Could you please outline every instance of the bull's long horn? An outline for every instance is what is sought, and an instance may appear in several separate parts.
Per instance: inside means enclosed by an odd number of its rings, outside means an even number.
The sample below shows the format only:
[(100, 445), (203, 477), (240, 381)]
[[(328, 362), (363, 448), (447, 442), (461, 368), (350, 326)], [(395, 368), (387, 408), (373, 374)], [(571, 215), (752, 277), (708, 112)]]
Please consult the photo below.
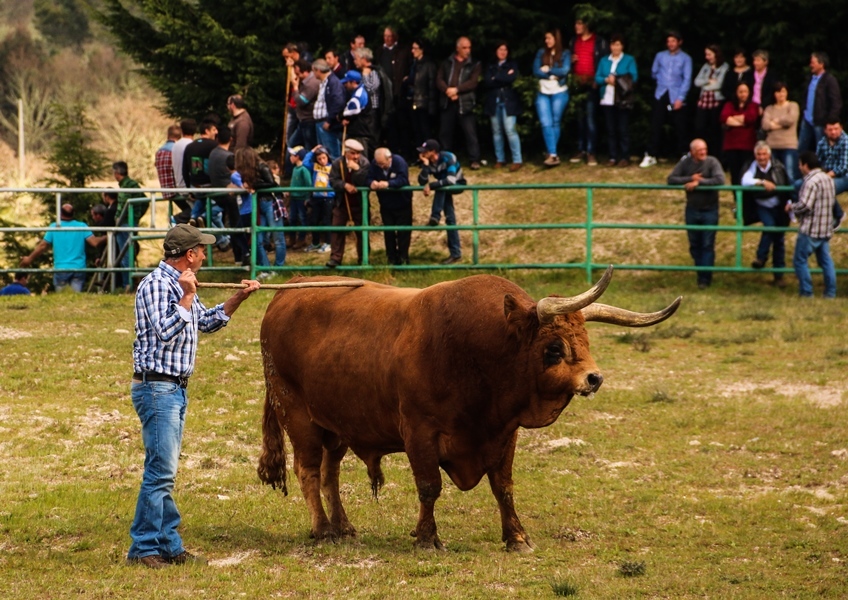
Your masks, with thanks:
[(536, 308), (539, 320), (543, 323), (550, 323), (556, 315), (573, 313), (595, 302), (605, 291), (611, 280), (613, 272), (613, 267), (611, 264), (607, 269), (602, 278), (591, 288), (582, 294), (572, 297), (546, 297), (538, 301)]
[(638, 313), (620, 308), (597, 303), (592, 304), (582, 309), (585, 321), (595, 321), (631, 327), (644, 327), (654, 325), (663, 321), (675, 313), (682, 300), (682, 295), (664, 309), (653, 313)]

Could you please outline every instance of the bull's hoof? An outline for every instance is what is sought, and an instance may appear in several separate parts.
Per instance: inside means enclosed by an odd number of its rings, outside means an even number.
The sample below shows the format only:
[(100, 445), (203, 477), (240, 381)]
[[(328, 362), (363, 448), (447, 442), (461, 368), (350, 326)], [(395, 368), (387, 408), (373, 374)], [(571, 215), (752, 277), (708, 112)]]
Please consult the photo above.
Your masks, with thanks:
[(332, 526), (327, 526), (316, 531), (314, 530), (310, 532), (310, 538), (314, 539), (317, 542), (328, 541), (334, 543), (339, 539), (339, 533), (338, 529)]
[(534, 548), (529, 539), (525, 540), (512, 540), (507, 542), (506, 547), (507, 552), (513, 552), (523, 554), (528, 554), (534, 552)]
[(423, 550), (432, 551), (445, 551), (445, 547), (437, 536), (431, 539), (427, 540), (416, 536), (416, 539), (414, 543), (414, 548)]
[(357, 532), (354, 526), (350, 523), (346, 523), (338, 527), (338, 533), (339, 537), (348, 538), (353, 538), (357, 537)]

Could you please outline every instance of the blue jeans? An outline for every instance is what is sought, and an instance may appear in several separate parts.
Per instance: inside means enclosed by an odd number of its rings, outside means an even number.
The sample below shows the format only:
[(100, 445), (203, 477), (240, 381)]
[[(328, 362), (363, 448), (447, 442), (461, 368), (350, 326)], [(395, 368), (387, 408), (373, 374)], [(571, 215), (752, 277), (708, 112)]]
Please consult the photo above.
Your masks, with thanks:
[(797, 237), (793, 261), (794, 270), (799, 283), (799, 295), (803, 297), (813, 297), (813, 285), (807, 262), (810, 255), (815, 253), (817, 262), (823, 273), (824, 283), (824, 289), (823, 298), (834, 298), (836, 294), (836, 277), (835, 268), (829, 252), (829, 243), (828, 239), (814, 238), (799, 232)]
[(53, 283), (55, 291), (60, 291), (69, 285), (73, 291), (78, 293), (82, 291), (86, 276), (85, 272), (57, 272), (53, 274)]
[(800, 173), (798, 165), (798, 150), (794, 149), (772, 149), (773, 156), (779, 160), (784, 166), (786, 170), (788, 181), (793, 182), (798, 178), (800, 178)]
[[(291, 198), (289, 206), (289, 220), (291, 226), (307, 226), (306, 213), (306, 198), (299, 199)], [(306, 238), (306, 231), (291, 232), (291, 240), (293, 244), (295, 240), (300, 241), (304, 241)]]
[[(115, 248), (115, 252), (116, 258), (120, 253), (129, 240), (130, 235), (130, 231), (117, 231), (114, 236)], [(122, 289), (130, 286), (130, 276), (128, 271), (124, 271), (116, 273), (116, 285)], [(122, 268), (129, 268), (129, 246), (115, 266)]]
[[(261, 236), (257, 235), (256, 252), (256, 265), (261, 266), (266, 266), (270, 265), (268, 257), (261, 240)], [(238, 236), (243, 236), (241, 241), (243, 254), (243, 265), (249, 264), (250, 250), (251, 240), (249, 231), (248, 233), (239, 233)], [(239, 214), (239, 228), (251, 228), (251, 213)]]
[[(785, 267), (785, 234), (782, 232), (769, 232), (763, 231), (761, 237), (756, 254), (757, 260), (763, 263), (767, 262), (770, 248), (773, 248), (773, 267), (777, 268), (781, 268)], [(780, 213), (784, 211), (784, 206), (778, 203), (778, 205), (770, 208), (757, 204), (757, 210), (759, 218), (763, 226), (770, 227), (776, 226), (780, 217)]]
[[(211, 216), (206, 210), (206, 198), (198, 198), (192, 207), (191, 218), (196, 219), (200, 216), (205, 215), (208, 227), (220, 228), (224, 229), (223, 216), (223, 208), (214, 202), (211, 202)], [(226, 246), (230, 241), (230, 236), (225, 234), (220, 235), (216, 234), (216, 244), (221, 247)]]
[(516, 123), (517, 117), (507, 115), (505, 104), (499, 102), (496, 106), (496, 112), (495, 116), (490, 117), (491, 123), (494, 147), (497, 162), (505, 163), (506, 161), (504, 142), (504, 132), (508, 141), (513, 163), (522, 163), (520, 139), (516, 130)]
[(802, 115), (798, 141), (798, 151), (799, 153), (806, 150), (815, 151), (818, 143), (824, 134), (824, 127), (820, 126), (815, 126), (806, 121)]
[[(284, 266), (286, 259), (286, 243), (284, 231), (279, 231), (274, 232), (275, 258), (274, 266)], [(278, 219), (273, 217), (273, 210), (272, 215), (273, 220), (272, 223), (274, 227), (282, 228), (284, 225), (284, 220), (282, 216)]]
[(132, 542), (127, 558), (138, 558), (158, 554), (164, 557), (176, 556), (184, 551), (182, 540), (177, 530), (181, 519), (173, 497), (173, 491), (184, 428), (186, 411), (188, 402), (185, 389), (171, 382), (154, 382), (132, 383), (132, 402), (141, 422), (143, 443), (145, 448), (144, 471), (133, 522), (130, 531)]
[(557, 147), (561, 132), (560, 125), (561, 119), (569, 100), (568, 92), (562, 92), (554, 95), (537, 94), (535, 101), (537, 113), (542, 129), (543, 136), (547, 151), (549, 155), (557, 156)]
[[(690, 252), (696, 266), (713, 267), (715, 260), (715, 245), (716, 231), (702, 230), (688, 230), (687, 233), (689, 242)], [(718, 208), (696, 209), (687, 206), (685, 210), (685, 221), (687, 225), (718, 225), (719, 217)], [(712, 280), (712, 271), (697, 271), (697, 283), (709, 285)]]
[[(456, 218), (453, 200), (453, 194), (440, 191), (435, 191), (431, 212), (431, 217), (439, 221), (443, 211), (445, 215), (445, 221), (447, 225), (456, 225)], [(461, 247), (459, 233), (457, 230), (447, 230), (447, 239), (450, 256), (458, 258), (461, 257)]]
[[(273, 214), (273, 200), (263, 198), (258, 200), (259, 217), (259, 224), (266, 227), (272, 226), (274, 221)], [(257, 243), (273, 243), (275, 235), (271, 232), (263, 232), (263, 233)]]
[(596, 108), (599, 100), (597, 91), (590, 87), (587, 91), (587, 96), (583, 103), (578, 107), (577, 126), (578, 151), (590, 154), (595, 154), (597, 136), (596, 117)]
[(325, 121), (315, 121), (315, 127), (317, 142), (326, 148), (330, 156), (330, 160), (336, 160), (341, 154), (341, 130), (334, 130), (326, 131), (322, 126)]

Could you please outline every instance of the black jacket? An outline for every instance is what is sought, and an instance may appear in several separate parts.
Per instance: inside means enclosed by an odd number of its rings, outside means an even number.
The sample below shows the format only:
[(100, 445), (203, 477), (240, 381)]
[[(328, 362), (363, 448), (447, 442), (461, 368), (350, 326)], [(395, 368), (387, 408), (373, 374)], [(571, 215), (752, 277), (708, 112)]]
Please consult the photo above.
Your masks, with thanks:
[[(459, 114), (470, 114), (476, 104), (476, 90), (482, 70), (481, 63), (470, 56), (461, 66), (457, 84), (459, 109)], [(456, 66), (456, 55), (452, 54), (439, 68), (436, 79), (437, 90), (441, 93), (440, 105), (442, 109), (447, 109), (451, 101), (444, 93), (450, 86), (451, 76)]]
[[(437, 92), (435, 84), (436, 74), (436, 65), (425, 57), (419, 61), (413, 60), (410, 64), (410, 71), (404, 82), (404, 92), (406, 100), (411, 103), (414, 110), (425, 108), (430, 115), (435, 115), (437, 110)], [(410, 84), (413, 68), (414, 70), (414, 78)]]
[[(725, 101), (734, 101), (736, 98), (736, 87), (743, 82), (747, 84), (750, 91), (753, 92), (754, 76), (754, 70), (751, 68), (741, 74), (734, 71), (732, 67), (727, 72), (724, 79), (721, 90), (724, 97)], [(763, 89), (765, 90), (765, 85)]]
[[(818, 126), (823, 126), (829, 121), (839, 119), (842, 107), (842, 101), (840, 89), (838, 83), (833, 75), (825, 71), (820, 78), (815, 90), (815, 99), (813, 107), (813, 125)], [(801, 119), (806, 109), (807, 92), (812, 78), (808, 78), (803, 89), (803, 95), (801, 105)]]
[(513, 87), (513, 83), (519, 75), (517, 62), (508, 59), (502, 65), (495, 63), (488, 65), (483, 80), (484, 85), (488, 91), (484, 105), (484, 113), (489, 116), (495, 116), (498, 100), (505, 104), (507, 116), (518, 116), (522, 111), (519, 96)]

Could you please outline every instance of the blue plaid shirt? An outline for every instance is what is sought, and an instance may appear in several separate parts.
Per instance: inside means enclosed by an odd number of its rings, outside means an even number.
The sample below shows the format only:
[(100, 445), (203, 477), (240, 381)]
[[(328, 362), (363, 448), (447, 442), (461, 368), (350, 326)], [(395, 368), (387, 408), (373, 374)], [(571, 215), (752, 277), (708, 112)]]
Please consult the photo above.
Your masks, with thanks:
[(186, 310), (177, 304), (184, 294), (178, 282), (180, 272), (163, 261), (158, 267), (144, 278), (138, 288), (135, 304), (135, 321), (136, 338), (133, 348), (134, 372), (152, 372), (179, 377), (188, 378), (193, 372), (199, 330), (206, 333), (217, 331), (226, 325), (230, 318), (223, 312), (223, 303), (208, 310), (195, 294), (191, 311)]
[(826, 173), (830, 171), (834, 172), (835, 176), (842, 177), (848, 175), (848, 135), (844, 131), (832, 146), (827, 137), (823, 135), (817, 145), (816, 154), (821, 164), (822, 171)]

